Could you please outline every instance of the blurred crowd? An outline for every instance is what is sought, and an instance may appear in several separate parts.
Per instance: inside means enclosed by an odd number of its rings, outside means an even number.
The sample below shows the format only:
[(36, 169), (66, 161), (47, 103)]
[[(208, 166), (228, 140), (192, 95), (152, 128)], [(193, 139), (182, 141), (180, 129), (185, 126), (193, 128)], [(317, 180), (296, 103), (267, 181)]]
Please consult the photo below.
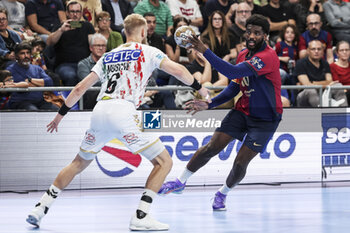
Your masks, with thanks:
[[(219, 0), (81, 0), (70, 1), (52, 0), (0, 0), (0, 88), (15, 88), (59, 86), (74, 86), (85, 77), (103, 54), (126, 42), (123, 27), (123, 20), (129, 14), (136, 13), (145, 17), (148, 27), (147, 43), (163, 51), (171, 60), (184, 64), (193, 76), (203, 85), (215, 88), (211, 90), (212, 98), (221, 92), (221, 88), (228, 85), (229, 80), (214, 69), (201, 54), (193, 50), (180, 47), (175, 43), (174, 33), (179, 26), (188, 25), (215, 54), (227, 62), (234, 64), (238, 53), (246, 47), (245, 32), (245, 22), (253, 14), (260, 14), (268, 18), (270, 25), (269, 45), (275, 49), (280, 61), (280, 70), (282, 85), (323, 85), (322, 106), (318, 89), (282, 90), (283, 107), (328, 107), (348, 106), (350, 102), (350, 89), (342, 89), (341, 86), (350, 85), (350, 68), (349, 64), (350, 50), (350, 5), (349, 0)], [(0, 90), (0, 109), (23, 109), (27, 110), (58, 109), (70, 91), (58, 92), (4, 92)], [(150, 108), (176, 109), (181, 108), (186, 101), (198, 96), (195, 92), (182, 90), (174, 91), (147, 91), (141, 107), (145, 109)], [(183, 84), (161, 70), (156, 70), (150, 79), (149, 86), (181, 85)], [(84, 109), (92, 109), (96, 103), (97, 91), (89, 91), (83, 97)], [(228, 109), (235, 104), (235, 99), (219, 107)], [(339, 87), (328, 91), (330, 86)]]

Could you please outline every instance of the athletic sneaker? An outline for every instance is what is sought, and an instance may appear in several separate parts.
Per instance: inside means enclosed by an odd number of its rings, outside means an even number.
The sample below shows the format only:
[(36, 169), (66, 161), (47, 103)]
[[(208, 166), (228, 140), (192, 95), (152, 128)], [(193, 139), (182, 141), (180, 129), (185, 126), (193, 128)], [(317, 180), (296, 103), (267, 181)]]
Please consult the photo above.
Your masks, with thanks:
[(155, 231), (168, 230), (170, 225), (162, 223), (154, 219), (148, 214), (143, 218), (141, 219), (137, 218), (136, 213), (132, 218), (130, 222), (129, 229), (133, 231)]
[(169, 181), (163, 184), (159, 191), (158, 190), (158, 194), (163, 195), (164, 195), (168, 194), (172, 192), (176, 194), (181, 194), (185, 187), (186, 183), (186, 181), (184, 184), (182, 183), (177, 179), (174, 181)]
[(48, 210), (48, 208), (44, 206), (41, 206), (39, 202), (34, 209), (29, 214), (27, 219), (25, 220), (29, 223), (37, 227), (40, 227), (40, 223), (42, 218), (44, 217)]
[(217, 192), (216, 192), (212, 206), (213, 210), (216, 211), (225, 211), (226, 209), (225, 205), (226, 197), (228, 195), (223, 194), (219, 191)]

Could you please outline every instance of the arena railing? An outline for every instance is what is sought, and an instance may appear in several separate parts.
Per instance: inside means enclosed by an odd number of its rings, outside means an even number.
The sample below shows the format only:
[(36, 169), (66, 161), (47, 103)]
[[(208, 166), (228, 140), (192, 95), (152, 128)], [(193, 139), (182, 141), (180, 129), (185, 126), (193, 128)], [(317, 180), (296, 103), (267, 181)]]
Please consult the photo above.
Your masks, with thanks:
[[(49, 91), (54, 91), (58, 92), (65, 91), (70, 91), (75, 87), (70, 87), (66, 86), (68, 87), (40, 87), (18, 88), (2, 88), (1, 87), (0, 92), (25, 92), (42, 91), (40, 92)], [(323, 104), (322, 102), (323, 86), (321, 85), (306, 86), (298, 85), (282, 85), (282, 89), (292, 90), (309, 89), (317, 89), (320, 97), (320, 106), (324, 105)], [(193, 90), (191, 87), (185, 86), (165, 85), (167, 86), (151, 87), (146, 87), (146, 90), (154, 90), (158, 91), (165, 90), (169, 90), (173, 91), (178, 90)], [(350, 85), (346, 85), (342, 86), (328, 86), (329, 90), (329, 96), (333, 89), (346, 89), (350, 91)], [(225, 88), (225, 86), (218, 86), (216, 87), (207, 87), (208, 89), (213, 90), (221, 90)], [(81, 98), (79, 102), (79, 109), (83, 111), (83, 98)], [(99, 91), (101, 87), (92, 87), (87, 90), (90, 91)], [(331, 102), (331, 98), (327, 98), (330, 100)]]

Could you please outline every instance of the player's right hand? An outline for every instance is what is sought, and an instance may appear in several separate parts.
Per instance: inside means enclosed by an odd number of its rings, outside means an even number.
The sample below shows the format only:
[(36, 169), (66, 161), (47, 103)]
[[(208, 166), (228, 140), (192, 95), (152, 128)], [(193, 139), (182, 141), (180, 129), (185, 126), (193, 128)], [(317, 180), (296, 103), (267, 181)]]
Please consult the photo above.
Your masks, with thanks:
[(47, 125), (47, 132), (53, 133), (52, 132), (55, 130), (57, 133), (58, 126), (60, 122), (64, 116), (61, 115), (57, 113), (57, 114), (53, 120)]
[(199, 111), (206, 110), (207, 110), (209, 105), (208, 106), (208, 101), (206, 101), (198, 99), (194, 99), (185, 103), (185, 107), (184, 109), (188, 110), (187, 113), (191, 113), (193, 115)]

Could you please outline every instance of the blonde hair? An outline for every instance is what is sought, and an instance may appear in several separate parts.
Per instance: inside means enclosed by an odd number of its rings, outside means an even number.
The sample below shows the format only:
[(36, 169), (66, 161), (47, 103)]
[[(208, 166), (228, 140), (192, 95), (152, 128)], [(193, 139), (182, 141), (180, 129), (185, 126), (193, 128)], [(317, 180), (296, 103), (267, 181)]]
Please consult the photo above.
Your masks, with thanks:
[(143, 16), (134, 13), (127, 16), (124, 21), (124, 29), (126, 33), (127, 34), (129, 35), (134, 33), (135, 29), (139, 29), (140, 27), (148, 25), (146, 20)]

